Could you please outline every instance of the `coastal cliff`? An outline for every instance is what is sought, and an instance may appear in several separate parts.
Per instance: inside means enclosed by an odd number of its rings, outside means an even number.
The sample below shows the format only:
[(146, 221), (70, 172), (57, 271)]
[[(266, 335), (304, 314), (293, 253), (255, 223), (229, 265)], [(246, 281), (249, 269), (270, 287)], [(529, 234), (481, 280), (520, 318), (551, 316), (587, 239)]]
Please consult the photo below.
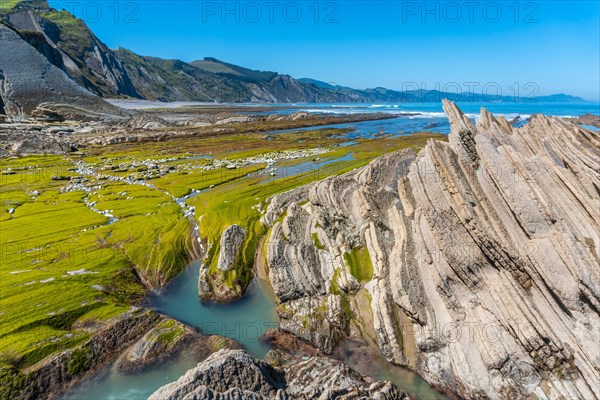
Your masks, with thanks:
[(467, 398), (599, 398), (600, 360), (597, 349), (600, 342), (600, 274), (599, 270), (600, 142), (598, 134), (557, 118), (535, 115), (529, 124), (517, 128), (483, 110), (475, 126), (452, 102), (443, 103), (452, 128), (448, 143), (431, 141), (418, 155), (411, 151), (396, 152), (378, 158), (365, 167), (272, 197), (261, 222), (272, 227), (266, 247), (269, 275), (280, 302), (281, 329), (301, 337), (328, 354), (343, 337), (372, 335), (387, 361), (413, 368), (434, 386)]

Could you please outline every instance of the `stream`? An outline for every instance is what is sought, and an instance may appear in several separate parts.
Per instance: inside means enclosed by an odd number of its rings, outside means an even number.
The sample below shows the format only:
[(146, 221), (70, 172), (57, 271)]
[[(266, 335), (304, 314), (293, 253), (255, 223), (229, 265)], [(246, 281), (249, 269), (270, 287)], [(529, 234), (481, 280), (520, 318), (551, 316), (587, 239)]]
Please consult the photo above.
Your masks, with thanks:
[[(257, 277), (250, 284), (245, 294), (240, 300), (224, 305), (201, 302), (198, 297), (197, 286), (199, 271), (199, 261), (194, 261), (160, 293), (150, 294), (146, 306), (177, 320), (199, 329), (206, 334), (217, 334), (237, 340), (255, 358), (263, 358), (271, 348), (259, 339), (266, 329), (278, 327), (275, 297), (269, 282)], [(114, 362), (65, 394), (61, 400), (145, 400), (156, 390), (166, 384), (175, 381), (186, 372), (197, 365), (198, 361), (184, 352), (159, 366), (133, 374), (121, 373)], [(355, 341), (345, 340), (334, 355), (365, 375), (394, 382), (398, 387), (410, 394), (412, 399), (443, 400), (447, 398), (434, 390), (420, 376), (404, 368), (395, 366), (389, 363), (375, 350)]]
[[(206, 335), (215, 334), (236, 340), (254, 357), (263, 358), (271, 348), (259, 339), (266, 330), (278, 326), (275, 297), (269, 282), (258, 272), (242, 298), (234, 302), (226, 304), (215, 304), (200, 301), (197, 290), (200, 261), (196, 260), (190, 263), (179, 276), (174, 279), (160, 292), (149, 295), (144, 306), (198, 329)], [(160, 387), (176, 380), (200, 361), (183, 351), (175, 357), (153, 368), (148, 368), (139, 373), (127, 374), (120, 371), (114, 362), (70, 390), (63, 396), (62, 400), (145, 400)], [(351, 341), (344, 341), (335, 356), (360, 372), (373, 378), (390, 380), (414, 399), (441, 400), (446, 398), (436, 392), (418, 375), (403, 368), (390, 365), (377, 350)], [(273, 171), (261, 183), (317, 169), (333, 162), (351, 160), (354, 156), (350, 153), (340, 158), (306, 162), (292, 166), (271, 166), (264, 174)], [(365, 136), (376, 136), (380, 131), (390, 131), (389, 121), (369, 121), (353, 125), (357, 130), (349, 134), (347, 145), (353, 145), (352, 139)], [(197, 191), (178, 199), (165, 190), (161, 190), (180, 206), (197, 233), (198, 227), (193, 217), (194, 208), (186, 204), (186, 200), (203, 192)], [(97, 172), (81, 162), (77, 166), (81, 175), (97, 176)], [(120, 177), (110, 177), (110, 179), (128, 184), (140, 184), (159, 190), (153, 184), (136, 182)], [(101, 210), (92, 210), (101, 213), (107, 213)], [(92, 208), (92, 204), (85, 204)]]
[[(277, 327), (278, 321), (275, 306), (275, 297), (269, 283), (259, 278), (253, 280), (242, 298), (235, 302), (223, 305), (203, 302), (199, 300), (197, 287), (199, 272), (199, 261), (194, 261), (160, 293), (150, 294), (146, 306), (181, 322), (200, 329), (204, 334), (217, 334), (237, 340), (253, 357), (263, 358), (270, 348), (259, 339), (266, 329)], [(93, 378), (82, 383), (63, 396), (63, 400), (141, 400), (146, 399), (161, 386), (174, 381), (190, 369), (196, 366), (199, 360), (195, 360), (183, 351), (175, 358), (155, 368), (149, 368), (139, 373), (127, 374), (120, 372), (116, 365), (112, 364), (97, 373)]]

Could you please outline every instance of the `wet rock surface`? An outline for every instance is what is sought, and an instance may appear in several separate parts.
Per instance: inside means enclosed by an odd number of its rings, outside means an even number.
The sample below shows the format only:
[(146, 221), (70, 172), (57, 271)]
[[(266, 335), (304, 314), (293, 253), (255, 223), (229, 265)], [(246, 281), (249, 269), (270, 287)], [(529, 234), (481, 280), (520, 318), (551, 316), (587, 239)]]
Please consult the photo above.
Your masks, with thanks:
[(101, 329), (87, 341), (77, 348), (63, 352), (23, 372), (7, 366), (0, 367), (0, 398), (13, 399), (52, 399), (57, 397), (75, 383), (94, 371), (115, 360), (121, 352), (131, 345), (162, 319), (160, 315), (152, 311), (137, 309), (132, 309)]
[[(322, 326), (285, 320), (290, 308), (298, 311), (313, 299), (334, 294), (345, 300), (349, 313), (333, 313), (334, 308), (322, 309), (324, 315), (338, 316), (338, 326), (348, 317), (364, 321), (351, 301), (359, 288), (369, 291), (371, 323), (381, 353), (392, 363), (411, 366), (432, 384), (467, 398), (599, 398), (600, 362), (596, 351), (600, 338), (600, 273), (598, 269), (600, 208), (600, 141), (598, 134), (554, 117), (533, 116), (530, 123), (515, 129), (502, 118), (496, 118), (483, 109), (476, 126), (452, 103), (443, 103), (453, 129), (448, 143), (432, 141), (418, 155), (405, 150), (380, 157), (366, 167), (273, 197), (262, 221), (272, 227), (267, 250), (268, 273), (280, 302), (281, 327), (317, 345), (338, 340), (339, 332)], [(349, 255), (367, 254), (374, 271), (368, 282), (358, 280), (362, 263)]]

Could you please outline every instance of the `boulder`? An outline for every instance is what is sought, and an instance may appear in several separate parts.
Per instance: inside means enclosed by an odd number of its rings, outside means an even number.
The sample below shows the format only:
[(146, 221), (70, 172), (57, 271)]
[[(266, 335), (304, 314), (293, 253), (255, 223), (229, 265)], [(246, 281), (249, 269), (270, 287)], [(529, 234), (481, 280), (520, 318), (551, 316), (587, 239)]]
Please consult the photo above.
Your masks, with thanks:
[(361, 375), (337, 361), (323, 357), (315, 357), (288, 367), (278, 368), (253, 358), (242, 350), (221, 350), (208, 358), (175, 382), (165, 385), (150, 396), (149, 400), (186, 400), (211, 398), (220, 399), (254, 399), (258, 400), (277, 399), (351, 399), (366, 398), (386, 400), (409, 398), (390, 382), (378, 382)]
[(220, 246), (220, 250), (218, 262), (218, 269), (222, 271), (226, 271), (230, 270), (237, 259), (242, 245), (246, 237), (246, 231), (238, 225), (234, 224), (225, 229), (221, 237)]

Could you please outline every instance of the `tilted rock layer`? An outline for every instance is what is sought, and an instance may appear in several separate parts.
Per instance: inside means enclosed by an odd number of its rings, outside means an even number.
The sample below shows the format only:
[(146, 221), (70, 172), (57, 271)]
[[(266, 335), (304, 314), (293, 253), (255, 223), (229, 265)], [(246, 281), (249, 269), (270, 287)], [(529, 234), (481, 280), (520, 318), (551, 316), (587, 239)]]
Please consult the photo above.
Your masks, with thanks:
[[(311, 320), (294, 330), (285, 315), (303, 312), (296, 304), (316, 303), (330, 295), (342, 298), (342, 305), (360, 290), (368, 289), (371, 299), (372, 323), (379, 349), (390, 362), (411, 366), (431, 383), (468, 398), (515, 399), (530, 396), (545, 399), (567, 398), (600, 399), (600, 274), (599, 270), (600, 192), (600, 139), (598, 134), (556, 118), (537, 115), (519, 129), (483, 110), (475, 126), (453, 103), (443, 103), (452, 126), (449, 143), (432, 141), (417, 155), (407, 150), (382, 156), (364, 168), (322, 181), (273, 197), (262, 222), (273, 226), (267, 247), (268, 272), (281, 303), (282, 326), (328, 351), (343, 330), (322, 329), (319, 335), (306, 335)], [(374, 269), (371, 281), (360, 283), (355, 269), (364, 268), (348, 255), (367, 251)], [(323, 306), (328, 326), (344, 326), (349, 313), (360, 319), (353, 306), (341, 313)]]
[(362, 399), (399, 400), (408, 397), (389, 382), (377, 382), (364, 377), (337, 361), (323, 357), (314, 357), (289, 367), (277, 368), (259, 360), (254, 359), (242, 350), (221, 350), (211, 356), (195, 368), (189, 371), (177, 381), (164, 386), (150, 396), (149, 400), (168, 400), (219, 399), (223, 400), (246, 399), (266, 400), (271, 399), (283, 400), (290, 399)]

